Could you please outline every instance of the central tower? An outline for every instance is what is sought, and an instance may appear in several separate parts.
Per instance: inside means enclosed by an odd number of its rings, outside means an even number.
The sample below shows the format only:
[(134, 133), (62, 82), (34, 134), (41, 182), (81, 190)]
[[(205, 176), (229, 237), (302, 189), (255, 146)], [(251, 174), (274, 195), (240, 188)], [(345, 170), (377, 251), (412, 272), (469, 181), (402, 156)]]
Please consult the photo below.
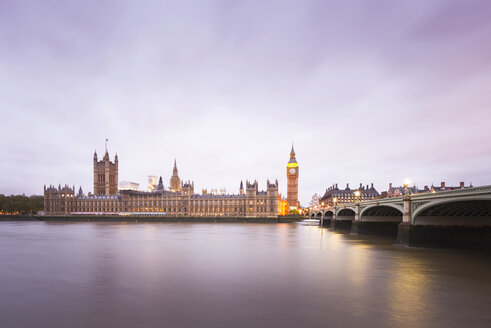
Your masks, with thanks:
[(173, 174), (170, 180), (170, 190), (176, 192), (182, 191), (181, 190), (181, 184), (180, 179), (178, 175), (178, 171), (176, 161), (176, 159), (174, 163)]
[(299, 205), (298, 200), (298, 184), (299, 168), (295, 156), (294, 148), (292, 144), (292, 147), (290, 155), (290, 159), (287, 165), (287, 200), (289, 207), (293, 207), (298, 208)]

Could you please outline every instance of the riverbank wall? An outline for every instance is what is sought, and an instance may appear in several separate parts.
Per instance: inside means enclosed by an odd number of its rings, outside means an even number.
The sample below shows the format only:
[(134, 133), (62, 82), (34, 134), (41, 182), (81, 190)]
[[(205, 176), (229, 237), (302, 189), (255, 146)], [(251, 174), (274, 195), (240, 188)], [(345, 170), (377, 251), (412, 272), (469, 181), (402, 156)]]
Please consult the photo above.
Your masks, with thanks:
[(153, 222), (186, 223), (271, 223), (292, 223), (301, 221), (306, 218), (299, 216), (260, 217), (202, 217), (184, 216), (180, 217), (176, 216), (94, 216), (87, 215), (81, 216), (30, 216), (24, 215), (7, 216), (0, 216), (0, 221), (33, 221), (56, 222), (136, 222), (149, 223)]

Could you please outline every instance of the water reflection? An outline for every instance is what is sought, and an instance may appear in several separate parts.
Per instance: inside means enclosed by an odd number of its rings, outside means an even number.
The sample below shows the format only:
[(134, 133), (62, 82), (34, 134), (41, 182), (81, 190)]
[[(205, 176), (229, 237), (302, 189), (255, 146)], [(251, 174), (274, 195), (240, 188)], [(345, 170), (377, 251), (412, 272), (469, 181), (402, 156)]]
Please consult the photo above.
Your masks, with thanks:
[(401, 325), (408, 325), (416, 327), (425, 322), (430, 322), (427, 317), (431, 315), (432, 305), (424, 294), (432, 283), (432, 276), (428, 272), (424, 272), (424, 266), (421, 261), (411, 256), (407, 256), (402, 259), (395, 259), (392, 264), (388, 291), (388, 302), (394, 314), (393, 317), (394, 324)]
[(392, 247), (390, 239), (337, 233), (308, 224), (161, 224), (139, 223), (117, 224), (93, 223), (59, 224), (5, 222), (0, 225), (0, 327), (28, 327), (42, 324), (51, 327), (119, 326), (240, 327), (337, 327), (356, 326), (451, 327), (463, 326), (484, 327), (489, 319), (491, 287), (489, 255), (484, 253)]

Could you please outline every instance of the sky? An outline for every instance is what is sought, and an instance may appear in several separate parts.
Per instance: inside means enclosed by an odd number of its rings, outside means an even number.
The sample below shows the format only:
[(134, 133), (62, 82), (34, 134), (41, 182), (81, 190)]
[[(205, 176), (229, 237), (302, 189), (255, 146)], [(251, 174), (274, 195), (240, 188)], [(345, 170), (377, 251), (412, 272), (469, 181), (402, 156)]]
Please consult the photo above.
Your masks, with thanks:
[(373, 183), (380, 193), (391, 183), (401, 186), (407, 177), (419, 187), (446, 182), (455, 186), (461, 181), (475, 185), (491, 185), (491, 1), (438, 1), (227, 1), (48, 1), (0, 0), (0, 194), (42, 194), (44, 184), (81, 186), (85, 192), (93, 192), (93, 152), (103, 155), (106, 137), (111, 160), (117, 151), (119, 159), (119, 180), (134, 181), (145, 189), (148, 175), (162, 176), (167, 188), (175, 158), (181, 179), (194, 181), (196, 193), (203, 188), (226, 188), (229, 193), (238, 193), (240, 180), (258, 180), (260, 189), (266, 189), (266, 179), (278, 179), (280, 192), (286, 196), (286, 166), (293, 141), (299, 165), (299, 200), (306, 206), (314, 193), (322, 194), (334, 182), (341, 187)]

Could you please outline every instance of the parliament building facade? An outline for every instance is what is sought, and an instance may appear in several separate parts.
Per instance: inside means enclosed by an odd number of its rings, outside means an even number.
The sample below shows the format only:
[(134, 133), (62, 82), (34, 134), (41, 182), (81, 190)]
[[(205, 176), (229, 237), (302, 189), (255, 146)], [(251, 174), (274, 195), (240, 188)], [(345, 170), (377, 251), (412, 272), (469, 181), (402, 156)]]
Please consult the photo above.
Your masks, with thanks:
[(176, 162), (174, 162), (174, 167), (168, 190), (165, 190), (161, 177), (157, 189), (150, 191), (118, 190), (118, 158), (117, 153), (112, 163), (106, 150), (104, 157), (99, 161), (96, 153), (94, 153), (93, 163), (94, 169), (94, 190), (92, 194), (85, 195), (80, 186), (77, 193), (74, 186), (44, 187), (44, 215), (98, 215), (145, 215), (194, 216), (254, 217), (277, 217), (281, 208), (281, 198), (278, 192), (278, 181), (271, 183), (268, 179), (266, 191), (258, 191), (258, 181), (251, 182), (246, 181), (245, 188), (241, 181), (238, 194), (210, 194), (206, 192), (197, 195), (194, 190), (194, 182), (182, 182), (179, 177)]

